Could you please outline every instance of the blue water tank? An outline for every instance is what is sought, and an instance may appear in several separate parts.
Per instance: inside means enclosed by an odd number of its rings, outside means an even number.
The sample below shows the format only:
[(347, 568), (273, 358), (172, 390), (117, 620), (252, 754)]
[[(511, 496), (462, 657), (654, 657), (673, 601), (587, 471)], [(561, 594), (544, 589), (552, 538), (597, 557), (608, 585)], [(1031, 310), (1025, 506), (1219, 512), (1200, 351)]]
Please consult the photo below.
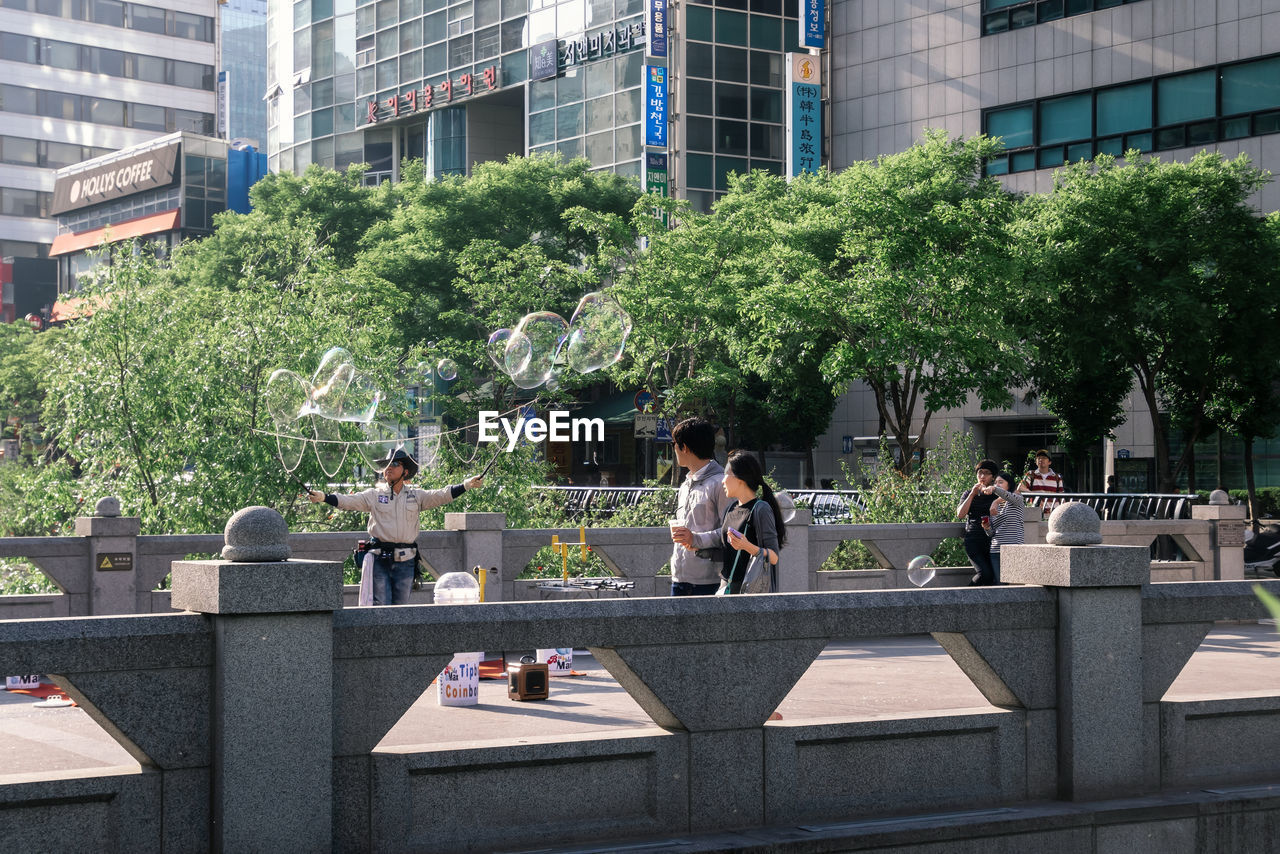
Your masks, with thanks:
[(252, 145), (236, 143), (228, 150), (227, 179), (227, 209), (246, 215), (250, 210), (249, 188), (268, 173), (267, 156), (257, 151)]

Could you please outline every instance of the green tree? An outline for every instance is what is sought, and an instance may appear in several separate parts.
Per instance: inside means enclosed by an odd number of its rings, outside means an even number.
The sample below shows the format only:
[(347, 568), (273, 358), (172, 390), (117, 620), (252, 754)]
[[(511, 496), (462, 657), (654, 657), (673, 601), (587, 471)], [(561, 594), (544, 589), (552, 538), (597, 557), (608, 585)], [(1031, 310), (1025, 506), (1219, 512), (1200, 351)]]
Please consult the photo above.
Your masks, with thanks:
[[(778, 205), (767, 227), (776, 235), (768, 250), (757, 256), (762, 285), (744, 294), (747, 316), (769, 335), (757, 337), (759, 357), (769, 356), (776, 340), (792, 336), (820, 353), (822, 377), (839, 393), (852, 381), (862, 381), (872, 390), (884, 429), (900, 450), (901, 465), (910, 467), (914, 452), (921, 450), (932, 413), (961, 404), (976, 393), (984, 407), (1006, 404), (1022, 366), (1017, 333), (1004, 324), (1015, 265), (1011, 250), (1012, 197), (993, 179), (982, 177), (982, 165), (999, 144), (983, 137), (954, 141), (941, 132), (929, 132), (921, 142), (902, 153), (854, 164), (842, 173), (805, 176), (791, 182), (791, 202)], [(776, 190), (771, 198), (786, 199)]]
[[(1035, 380), (1048, 401), (1059, 407), (1082, 441), (1096, 440), (1099, 431), (1116, 425), (1116, 414), (1131, 380), (1120, 376), (1119, 365), (1127, 365), (1151, 414), (1160, 490), (1173, 490), (1197, 439), (1208, 425), (1203, 416), (1222, 379), (1221, 367), (1230, 360), (1240, 319), (1275, 302), (1275, 263), (1268, 260), (1263, 221), (1248, 205), (1249, 196), (1268, 179), (1243, 156), (1227, 162), (1220, 154), (1203, 152), (1186, 163), (1166, 162), (1131, 151), (1123, 167), (1110, 155), (1068, 166), (1056, 176), (1054, 191), (1035, 205), (1022, 236), (1029, 255), (1029, 317), (1041, 320), (1024, 324), (1036, 347)], [(1188, 448), (1174, 465), (1170, 459), (1169, 425), (1159, 416), (1164, 409), (1184, 428)], [(1092, 397), (1097, 413), (1091, 418), (1079, 415)]]

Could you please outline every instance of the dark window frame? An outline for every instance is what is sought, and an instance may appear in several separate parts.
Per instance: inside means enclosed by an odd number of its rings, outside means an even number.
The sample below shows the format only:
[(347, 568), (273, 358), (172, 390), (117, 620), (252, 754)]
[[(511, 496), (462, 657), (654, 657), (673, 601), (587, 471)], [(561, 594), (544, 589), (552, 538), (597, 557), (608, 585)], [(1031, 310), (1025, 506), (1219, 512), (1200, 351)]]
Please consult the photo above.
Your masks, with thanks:
[[(989, 116), (1013, 109), (1031, 107), (1032, 125), (1032, 141), (1030, 145), (1007, 149), (987, 162), (987, 174), (1008, 174), (1045, 168), (1054, 168), (1061, 163), (1040, 165), (1045, 159), (1054, 160), (1054, 151), (1061, 150), (1066, 159), (1068, 149), (1089, 144), (1092, 157), (1102, 153), (1114, 153), (1116, 139), (1121, 141), (1120, 153), (1136, 146), (1145, 153), (1214, 144), (1221, 141), (1280, 133), (1280, 105), (1229, 115), (1223, 115), (1223, 72), (1227, 69), (1280, 58), (1278, 53), (1132, 80), (1090, 89), (1003, 104), (982, 111), (981, 124), (983, 133), (989, 133)], [(1215, 81), (1215, 115), (1161, 125), (1158, 113), (1158, 90), (1161, 81), (1211, 70)], [(1098, 135), (1098, 94), (1140, 83), (1150, 83), (1152, 123), (1150, 127), (1132, 129), (1119, 134)], [(1040, 107), (1044, 102), (1087, 93), (1091, 101), (1091, 124), (1089, 137), (1041, 145)], [(1237, 133), (1241, 122), (1247, 122), (1247, 134)], [(1143, 137), (1150, 138), (1143, 145)]]

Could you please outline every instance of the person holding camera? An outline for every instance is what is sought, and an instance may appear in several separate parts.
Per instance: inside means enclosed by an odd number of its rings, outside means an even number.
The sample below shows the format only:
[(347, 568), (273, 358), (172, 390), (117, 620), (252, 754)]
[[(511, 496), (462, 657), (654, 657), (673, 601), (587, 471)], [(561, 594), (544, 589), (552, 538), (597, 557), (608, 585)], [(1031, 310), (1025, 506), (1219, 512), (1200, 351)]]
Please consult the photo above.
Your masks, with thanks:
[(991, 507), (997, 497), (989, 489), (999, 468), (997, 463), (985, 458), (976, 465), (976, 484), (968, 490), (956, 511), (957, 518), (965, 519), (963, 545), (976, 571), (970, 582), (970, 586), (987, 586), (996, 584), (995, 570), (991, 560), (991, 542), (989, 534)]
[[(305, 494), (312, 503), (324, 502), (339, 509), (368, 513), (368, 551), (371, 558), (372, 601), (360, 604), (395, 605), (407, 603), (412, 589), (417, 559), (417, 539), (420, 532), (420, 513), (451, 502), (467, 490), (482, 486), (482, 476), (473, 476), (459, 484), (432, 490), (418, 489), (407, 484), (418, 472), (417, 462), (401, 449), (376, 462), (381, 474), (381, 481), (373, 488), (352, 494), (326, 494), (318, 490), (310, 490)], [(362, 601), (366, 584), (362, 578)]]

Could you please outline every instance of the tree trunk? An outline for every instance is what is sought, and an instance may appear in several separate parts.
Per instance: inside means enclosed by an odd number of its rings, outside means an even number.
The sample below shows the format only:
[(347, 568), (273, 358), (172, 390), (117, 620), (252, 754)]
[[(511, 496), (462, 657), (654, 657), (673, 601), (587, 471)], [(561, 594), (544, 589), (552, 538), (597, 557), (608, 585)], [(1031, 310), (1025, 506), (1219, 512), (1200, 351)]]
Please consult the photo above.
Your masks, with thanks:
[(1167, 430), (1159, 415), (1158, 403), (1153, 379), (1150, 383), (1142, 372), (1138, 371), (1139, 386), (1148, 409), (1152, 427), (1157, 479), (1157, 492), (1172, 493), (1175, 487), (1170, 468), (1169, 440)]
[(1216, 441), (1217, 489), (1226, 490), (1224, 475), (1224, 455), (1222, 433), (1220, 428), (1216, 434)]
[(1188, 433), (1186, 437), (1187, 444), (1185, 453), (1187, 456), (1187, 463), (1186, 468), (1187, 472), (1188, 484), (1187, 491), (1193, 494), (1196, 490), (1196, 454), (1194, 444), (1196, 438)]
[(1253, 466), (1253, 437), (1247, 435), (1243, 440), (1244, 448), (1244, 464), (1248, 496), (1248, 504), (1252, 528), (1255, 534), (1260, 531), (1260, 517)]

